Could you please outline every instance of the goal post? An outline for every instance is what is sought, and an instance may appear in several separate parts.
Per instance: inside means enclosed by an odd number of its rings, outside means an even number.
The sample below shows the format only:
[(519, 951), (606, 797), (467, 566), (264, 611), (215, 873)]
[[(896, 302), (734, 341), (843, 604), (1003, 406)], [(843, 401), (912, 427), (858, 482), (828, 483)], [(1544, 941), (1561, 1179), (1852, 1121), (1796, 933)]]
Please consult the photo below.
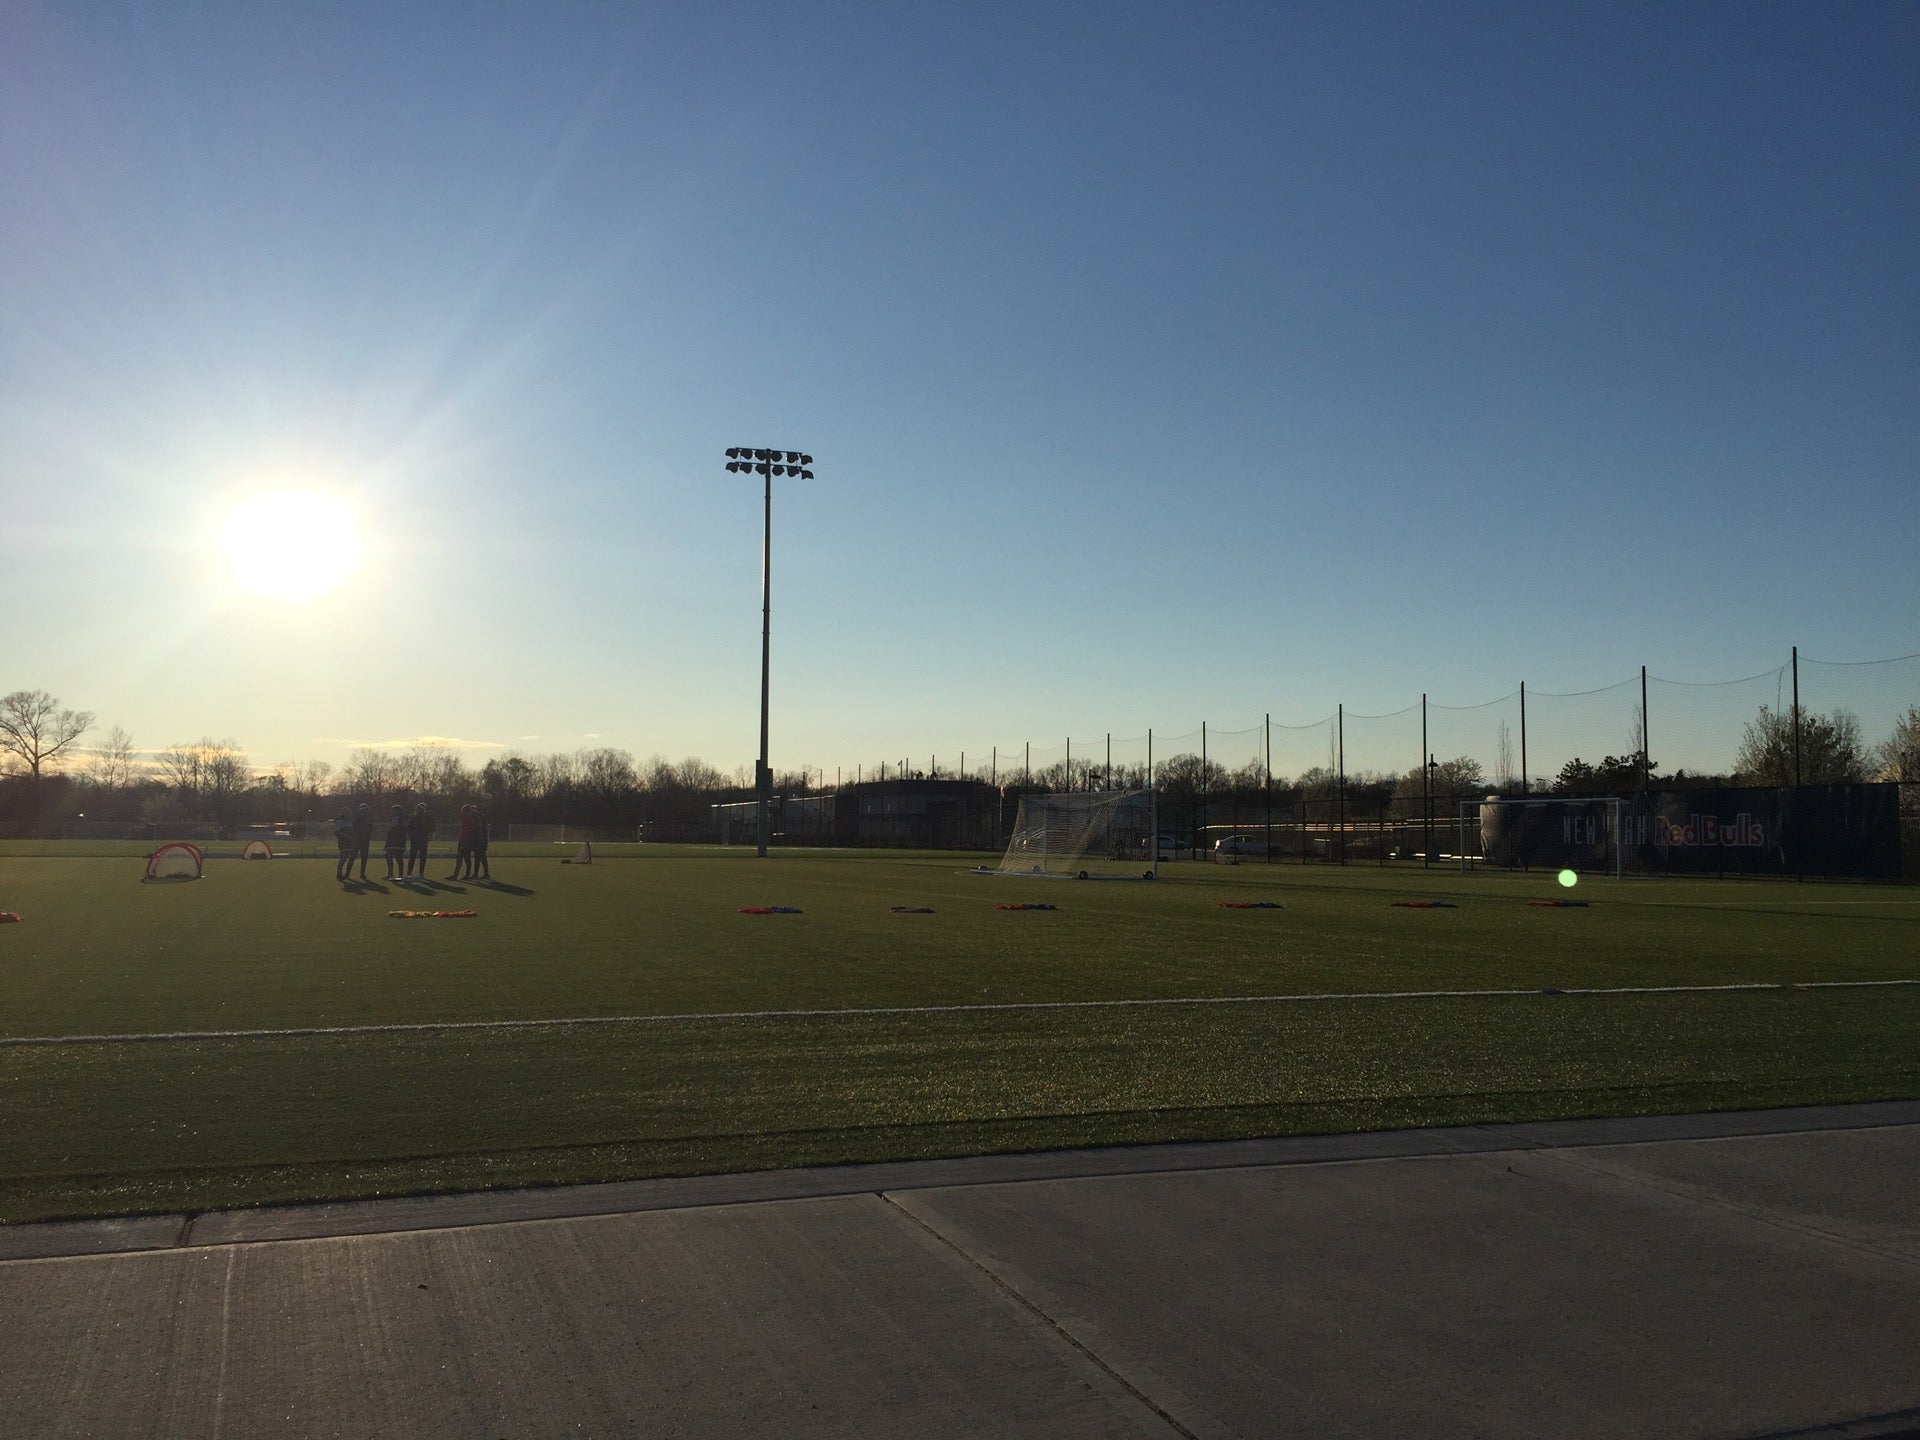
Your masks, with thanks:
[(1083, 879), (1107, 878), (1152, 879), (1158, 875), (1157, 808), (1154, 790), (1096, 791), (1022, 796), (1006, 852), (994, 874)]
[(1479, 801), (1460, 801), (1457, 846), (1463, 873), (1476, 863), (1487, 868), (1585, 872), (1623, 877), (1627, 836), (1626, 801), (1618, 796), (1561, 797), (1488, 797)]

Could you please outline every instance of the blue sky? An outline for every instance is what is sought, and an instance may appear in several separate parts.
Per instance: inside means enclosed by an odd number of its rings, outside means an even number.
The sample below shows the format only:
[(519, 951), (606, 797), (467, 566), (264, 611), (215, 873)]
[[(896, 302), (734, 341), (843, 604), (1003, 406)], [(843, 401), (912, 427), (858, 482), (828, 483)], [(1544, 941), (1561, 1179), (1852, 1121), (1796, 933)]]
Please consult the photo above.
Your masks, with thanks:
[[(823, 768), (1096, 736), (1372, 713), (1638, 679), (1723, 680), (1773, 670), (1789, 649), (1840, 661), (1920, 652), (1920, 312), (1915, 283), (1920, 11), (1911, 5), (207, 5), (131, 7), (12, 0), (0, 14), (0, 559), (11, 596), (0, 689), (46, 688), (154, 748), (207, 734), (233, 737), (262, 765), (428, 735), (538, 752), (594, 744), (749, 765), (757, 746), (759, 489), (721, 470), (728, 444), (805, 448), (819, 477), (775, 490), (773, 763)], [(364, 552), (346, 588), (299, 605), (242, 593), (213, 541), (236, 503), (290, 485), (351, 504)], [(1590, 748), (1628, 746), (1611, 708)]]

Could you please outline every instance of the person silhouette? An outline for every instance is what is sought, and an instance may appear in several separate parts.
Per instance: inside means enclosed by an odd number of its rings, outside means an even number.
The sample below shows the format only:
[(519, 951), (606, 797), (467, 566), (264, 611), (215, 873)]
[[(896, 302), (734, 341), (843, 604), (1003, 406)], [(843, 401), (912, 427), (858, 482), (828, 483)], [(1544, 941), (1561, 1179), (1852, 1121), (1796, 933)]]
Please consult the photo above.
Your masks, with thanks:
[(384, 858), (386, 866), (386, 880), (404, 879), (408, 834), (406, 820), (402, 808), (396, 805), (391, 807), (389, 824), (385, 834), (384, 847)]
[(349, 858), (349, 866), (357, 860), (360, 880), (365, 881), (375, 821), (370, 803), (361, 801), (351, 820), (351, 833), (352, 853)]
[(428, 843), (434, 830), (427, 805), (424, 801), (417, 804), (413, 813), (407, 820), (406, 829), (409, 849), (405, 868), (408, 875), (417, 874), (424, 879), (427, 871)]
[(353, 817), (350, 811), (343, 809), (333, 822), (333, 830), (338, 848), (336, 879), (342, 883), (350, 880), (354, 850), (353, 829)]

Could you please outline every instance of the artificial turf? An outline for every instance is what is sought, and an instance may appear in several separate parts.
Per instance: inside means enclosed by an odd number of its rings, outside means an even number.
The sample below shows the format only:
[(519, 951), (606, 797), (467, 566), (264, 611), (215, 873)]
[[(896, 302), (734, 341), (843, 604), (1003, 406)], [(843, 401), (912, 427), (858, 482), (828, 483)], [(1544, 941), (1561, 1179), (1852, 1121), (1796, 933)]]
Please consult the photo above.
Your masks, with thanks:
[[(496, 886), (447, 885), (429, 901), (394, 887), (343, 893), (325, 860), (210, 861), (204, 880), (143, 885), (137, 858), (0, 857), (0, 906), (25, 917), (0, 932), (0, 1039), (480, 1023), (482, 1028), (0, 1045), (0, 1218), (20, 1219), (1088, 1144), (1920, 1096), (1920, 987), (1598, 995), (1546, 993), (1600, 987), (1920, 980), (1920, 894), (1909, 888), (1755, 882), (1583, 880), (1584, 910), (1529, 907), (1558, 891), (1547, 877), (1363, 868), (1173, 865), (1157, 884), (1029, 881), (964, 874), (971, 857), (666, 851), (560, 867), (551, 848), (495, 849)], [(1509, 989), (1512, 995), (1171, 1005), (1073, 1003)], [(472, 907), (474, 919), (399, 922), (388, 910)], [(503, 1028), (486, 1022), (612, 1018), (622, 1023)], [(995, 910), (996, 901), (1054, 902), (1053, 912)], [(1396, 909), (1407, 898), (1450, 899), (1450, 910)], [(1220, 900), (1274, 900), (1280, 909), (1219, 909)], [(796, 905), (799, 915), (740, 915), (754, 905)]]

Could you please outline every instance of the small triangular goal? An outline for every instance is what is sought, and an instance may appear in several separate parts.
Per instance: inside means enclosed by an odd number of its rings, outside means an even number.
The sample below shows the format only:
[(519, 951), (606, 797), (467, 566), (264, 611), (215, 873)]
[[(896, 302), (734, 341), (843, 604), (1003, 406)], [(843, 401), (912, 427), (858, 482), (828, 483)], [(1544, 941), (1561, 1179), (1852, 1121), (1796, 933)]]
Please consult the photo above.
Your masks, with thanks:
[(592, 847), (590, 843), (583, 843), (573, 857), (564, 860), (560, 863), (575, 865), (587, 865), (592, 863)]
[(146, 879), (159, 879), (200, 878), (203, 868), (203, 856), (198, 847), (186, 842), (169, 842), (159, 847), (147, 857)]
[(259, 838), (255, 838), (246, 842), (241, 853), (241, 858), (247, 860), (269, 860), (275, 857), (270, 842)]

